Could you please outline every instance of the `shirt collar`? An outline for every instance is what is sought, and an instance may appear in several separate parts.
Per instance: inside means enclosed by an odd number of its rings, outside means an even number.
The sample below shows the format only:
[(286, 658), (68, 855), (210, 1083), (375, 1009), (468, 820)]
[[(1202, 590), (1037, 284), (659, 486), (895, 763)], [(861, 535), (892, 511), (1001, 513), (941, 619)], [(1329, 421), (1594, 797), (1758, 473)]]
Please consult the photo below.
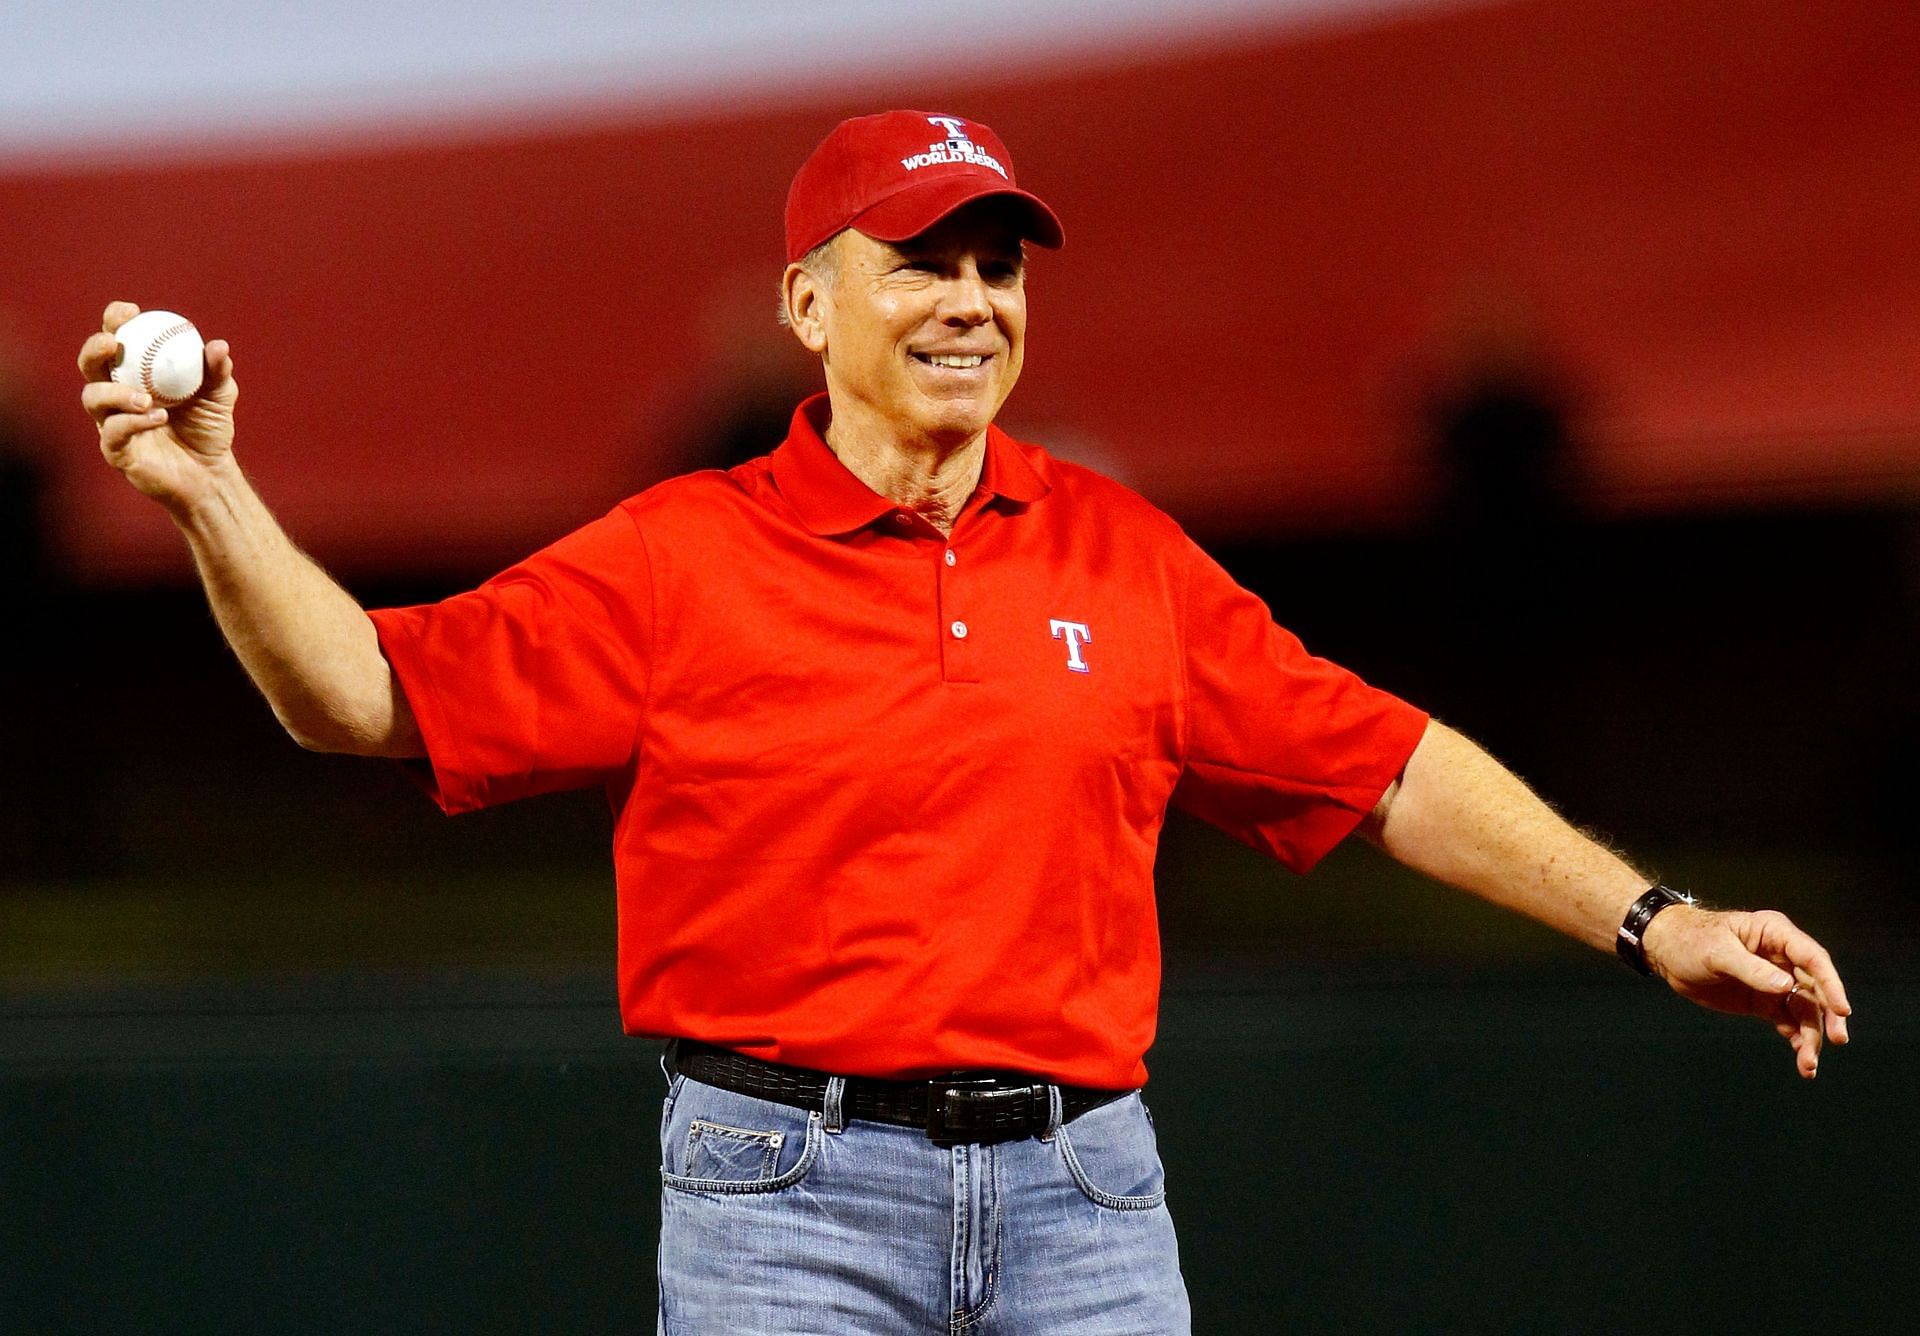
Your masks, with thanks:
[[(827, 394), (821, 393), (804, 400), (796, 409), (787, 438), (771, 455), (770, 466), (777, 485), (807, 528), (823, 536), (850, 533), (896, 510), (896, 503), (870, 489), (835, 456), (823, 438), (831, 413)], [(1051, 490), (1016, 442), (994, 425), (988, 426), (986, 455), (977, 491), (1016, 502), (1033, 502)]]

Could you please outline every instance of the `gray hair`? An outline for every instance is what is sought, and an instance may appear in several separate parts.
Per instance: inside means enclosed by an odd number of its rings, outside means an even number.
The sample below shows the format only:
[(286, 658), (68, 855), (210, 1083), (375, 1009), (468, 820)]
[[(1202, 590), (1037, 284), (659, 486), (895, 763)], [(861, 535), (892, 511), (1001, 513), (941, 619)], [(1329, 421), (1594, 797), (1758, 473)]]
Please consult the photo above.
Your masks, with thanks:
[[(838, 256), (835, 244), (840, 233), (835, 234), (808, 251), (798, 262), (799, 266), (823, 283), (831, 284), (838, 273)], [(792, 328), (783, 281), (776, 322), (783, 328)]]

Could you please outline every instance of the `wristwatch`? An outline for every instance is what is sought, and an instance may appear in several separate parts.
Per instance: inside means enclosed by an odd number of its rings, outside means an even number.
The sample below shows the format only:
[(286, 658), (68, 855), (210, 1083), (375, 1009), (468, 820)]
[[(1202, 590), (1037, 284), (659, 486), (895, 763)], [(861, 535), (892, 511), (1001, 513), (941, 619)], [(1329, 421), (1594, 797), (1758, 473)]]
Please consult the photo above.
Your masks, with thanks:
[(1693, 896), (1672, 890), (1663, 884), (1656, 884), (1635, 900), (1628, 910), (1618, 930), (1615, 943), (1616, 951), (1623, 962), (1643, 975), (1650, 977), (1655, 973), (1645, 959), (1642, 939), (1647, 926), (1656, 914), (1672, 905), (1694, 903)]

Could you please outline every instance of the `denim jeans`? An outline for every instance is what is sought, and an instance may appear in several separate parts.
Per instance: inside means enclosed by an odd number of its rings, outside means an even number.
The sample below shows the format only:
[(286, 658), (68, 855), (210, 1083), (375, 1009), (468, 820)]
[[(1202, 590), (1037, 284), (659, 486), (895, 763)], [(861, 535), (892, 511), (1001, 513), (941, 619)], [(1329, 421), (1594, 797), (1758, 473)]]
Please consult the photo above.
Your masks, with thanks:
[(841, 1082), (830, 1085), (825, 1111), (800, 1110), (673, 1076), (662, 1117), (662, 1224), (659, 1250), (660, 1330), (671, 1335), (967, 1333), (971, 1336), (1187, 1333), (1189, 1310), (1150, 1117), (1137, 1092), (1057, 1127), (1051, 1134), (991, 1145), (938, 1146), (920, 1130), (840, 1118)]

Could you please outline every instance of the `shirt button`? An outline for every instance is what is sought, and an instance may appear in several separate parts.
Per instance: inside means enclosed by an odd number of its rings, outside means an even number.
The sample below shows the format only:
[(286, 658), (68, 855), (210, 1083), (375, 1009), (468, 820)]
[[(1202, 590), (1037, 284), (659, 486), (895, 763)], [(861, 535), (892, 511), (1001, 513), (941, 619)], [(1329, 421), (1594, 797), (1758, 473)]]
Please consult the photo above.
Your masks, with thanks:
[(906, 526), (911, 524), (911, 518), (906, 512), (897, 512), (894, 517), (894, 520), (897, 525)]
[(965, 639), (968, 634), (968, 628), (966, 622), (959, 620), (955, 620), (951, 625), (951, 631), (953, 636), (957, 639)]
[(950, 549), (945, 552), (944, 558), (945, 564), (949, 567), (953, 567), (956, 563), (956, 557), (953, 551)]

